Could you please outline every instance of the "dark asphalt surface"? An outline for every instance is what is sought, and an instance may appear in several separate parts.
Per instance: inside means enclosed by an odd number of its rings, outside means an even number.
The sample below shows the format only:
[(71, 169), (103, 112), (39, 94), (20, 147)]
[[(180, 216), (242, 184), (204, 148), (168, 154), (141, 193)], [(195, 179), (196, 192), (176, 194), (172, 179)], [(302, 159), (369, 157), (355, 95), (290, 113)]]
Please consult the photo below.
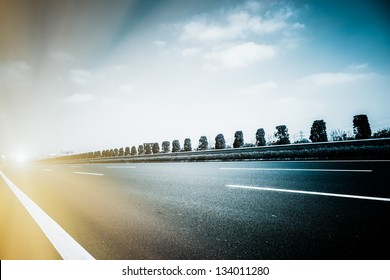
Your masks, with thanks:
[[(2, 166), (1, 170), (24, 192), (60, 225), (92, 255), (98, 259), (389, 259), (389, 236), (390, 202), (360, 199), (226, 187), (229, 185), (247, 186), (376, 197), (390, 198), (390, 161), (372, 162), (225, 162), (68, 165), (51, 165)], [(4, 216), (12, 215), (12, 207), (0, 220), (4, 229)], [(0, 177), (0, 191), (8, 187)], [(59, 258), (51, 253), (45, 257), (38, 254), (42, 258)], [(4, 205), (4, 196), (0, 196), (0, 205)], [(0, 253), (0, 257), (4, 259), (8, 256)], [(0, 248), (7, 240), (1, 240)], [(85, 173), (105, 174), (100, 176)]]

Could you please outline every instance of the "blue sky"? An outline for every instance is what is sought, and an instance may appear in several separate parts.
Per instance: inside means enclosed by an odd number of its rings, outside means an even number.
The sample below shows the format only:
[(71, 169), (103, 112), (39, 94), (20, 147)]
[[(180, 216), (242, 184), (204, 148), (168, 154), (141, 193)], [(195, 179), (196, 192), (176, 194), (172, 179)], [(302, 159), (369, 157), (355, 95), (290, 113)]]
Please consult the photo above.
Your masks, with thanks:
[(275, 125), (286, 124), (293, 140), (301, 130), (308, 138), (311, 125), (315, 119), (324, 119), (327, 124), (328, 132), (333, 129), (352, 130), (352, 119), (355, 114), (367, 114), (373, 131), (390, 126), (389, 98), (390, 72), (390, 23), (385, 14), (388, 9), (386, 1), (128, 1), (6, 1), (0, 0), (0, 153), (10, 156), (18, 154), (37, 156), (69, 150), (81, 152), (138, 145), (144, 143), (178, 139), (183, 146), (184, 138), (190, 137), (195, 147), (201, 135), (206, 135), (212, 143), (216, 135), (222, 132), (230, 145), (236, 130), (243, 130), (245, 142), (253, 142), (257, 128), (263, 127), (269, 136), (275, 132)]

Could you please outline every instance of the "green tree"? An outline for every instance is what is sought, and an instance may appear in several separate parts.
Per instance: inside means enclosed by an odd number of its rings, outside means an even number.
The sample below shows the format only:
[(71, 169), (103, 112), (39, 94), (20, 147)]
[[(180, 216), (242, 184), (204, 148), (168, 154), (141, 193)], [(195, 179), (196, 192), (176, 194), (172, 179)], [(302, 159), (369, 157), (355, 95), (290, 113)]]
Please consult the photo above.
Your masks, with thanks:
[(145, 144), (144, 150), (145, 148), (145, 154), (151, 154), (152, 152), (151, 146), (150, 143), (146, 143), (148, 144)]
[(223, 135), (224, 134), (218, 134), (215, 138), (215, 149), (224, 149), (226, 148), (226, 144), (225, 139)]
[(243, 146), (244, 146), (244, 142), (243, 133), (242, 131), (236, 131), (234, 136), (235, 140), (234, 138), (233, 148), (239, 148)]
[(322, 120), (315, 120), (312, 125), (309, 139), (313, 142), (326, 142), (328, 141), (326, 129), (326, 123)]
[(298, 144), (311, 143), (311, 141), (310, 140), (306, 138), (302, 138), (302, 139), (297, 140), (293, 143)]
[(390, 138), (390, 128), (387, 128), (380, 130), (373, 134), (373, 138)]
[(259, 128), (256, 133), (256, 146), (265, 146), (266, 144), (265, 136), (265, 132), (263, 128)]
[(130, 155), (131, 154), (133, 156), (137, 155), (137, 150), (135, 146), (132, 146), (131, 151)]
[(169, 141), (166, 141), (162, 142), (162, 149), (164, 153), (168, 153), (170, 150), (170, 143)]
[(158, 143), (154, 143), (152, 147), (152, 151), (154, 155), (155, 154), (159, 153), (160, 149), (159, 144)]
[(125, 154), (126, 156), (130, 155), (130, 149), (131, 148), (127, 147), (125, 149)]
[(198, 150), (204, 150), (208, 149), (208, 141), (206, 136), (201, 136), (199, 140)]
[(192, 149), (191, 140), (188, 138), (187, 137), (184, 141), (184, 150), (187, 151), (191, 151)]
[(172, 145), (172, 152), (180, 152), (180, 144), (179, 140), (173, 140)]
[(94, 152), (94, 158), (98, 158), (102, 157), (101, 151), (98, 151)]
[(355, 139), (367, 139), (371, 137), (371, 130), (367, 115), (363, 114), (359, 115), (355, 115), (353, 118), (353, 129), (355, 137)]
[(280, 126), (276, 126), (276, 130), (277, 130), (274, 135), (276, 138), (277, 139), (275, 143), (276, 145), (289, 144), (290, 144), (289, 136), (287, 127), (285, 126), (287, 125), (278, 125)]
[(138, 155), (142, 155), (144, 152), (144, 146), (143, 145), (139, 145), (138, 148)]

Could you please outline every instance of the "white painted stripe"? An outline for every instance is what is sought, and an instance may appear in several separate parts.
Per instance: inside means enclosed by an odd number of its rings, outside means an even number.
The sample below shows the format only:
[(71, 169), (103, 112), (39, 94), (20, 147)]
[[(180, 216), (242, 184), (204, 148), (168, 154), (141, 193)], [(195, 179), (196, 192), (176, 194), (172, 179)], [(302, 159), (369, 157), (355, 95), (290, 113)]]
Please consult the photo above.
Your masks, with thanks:
[(243, 170), (262, 171), (300, 171), (319, 172), (362, 172), (366, 173), (368, 172), (372, 172), (372, 170), (356, 169), (358, 170), (348, 169), (312, 169), (286, 168), (218, 168), (221, 170)]
[(390, 162), (390, 160), (283, 160), (285, 161), (279, 160), (268, 160), (265, 162), (276, 162), (281, 163), (279, 162), (288, 163), (298, 163), (296, 162), (303, 163), (313, 163), (311, 162), (318, 163), (359, 163), (374, 162), (372, 163), (379, 162)]
[(238, 185), (226, 185), (226, 187), (235, 188), (249, 189), (258, 190), (268, 191), (283, 192), (291, 193), (306, 194), (313, 195), (328, 196), (346, 198), (360, 199), (381, 201), (390, 202), (390, 198), (376, 197), (364, 196), (352, 195), (344, 194), (328, 193), (318, 192), (306, 191), (294, 190), (286, 189), (282, 189), (263, 187), (244, 186)]
[[(265, 161), (260, 161), (258, 162), (265, 163), (276, 163), (280, 164), (281, 163), (285, 164), (304, 163), (377, 163), (390, 162), (390, 160), (263, 160)], [(229, 162), (224, 162), (224, 164), (233, 164), (231, 165), (237, 164), (237, 162), (231, 161)]]
[(11, 190), (26, 209), (42, 230), (47, 237), (64, 260), (94, 260), (94, 258), (58, 224), (36, 204), (26, 195), (9, 179), (0, 170), (0, 174)]
[(137, 167), (133, 166), (106, 166), (106, 168), (115, 169), (134, 169)]
[(98, 173), (94, 173), (80, 172), (72, 172), (76, 174), (89, 175), (98, 176), (102, 176), (105, 174)]

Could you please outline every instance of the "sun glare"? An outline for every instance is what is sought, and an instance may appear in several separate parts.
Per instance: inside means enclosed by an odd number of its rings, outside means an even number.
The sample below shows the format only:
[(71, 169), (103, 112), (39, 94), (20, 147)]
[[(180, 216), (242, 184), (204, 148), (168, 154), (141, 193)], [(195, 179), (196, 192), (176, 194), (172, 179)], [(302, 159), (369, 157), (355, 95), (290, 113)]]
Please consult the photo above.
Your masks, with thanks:
[(17, 163), (18, 162), (25, 162), (26, 160), (26, 156), (22, 153), (18, 153), (16, 156)]

